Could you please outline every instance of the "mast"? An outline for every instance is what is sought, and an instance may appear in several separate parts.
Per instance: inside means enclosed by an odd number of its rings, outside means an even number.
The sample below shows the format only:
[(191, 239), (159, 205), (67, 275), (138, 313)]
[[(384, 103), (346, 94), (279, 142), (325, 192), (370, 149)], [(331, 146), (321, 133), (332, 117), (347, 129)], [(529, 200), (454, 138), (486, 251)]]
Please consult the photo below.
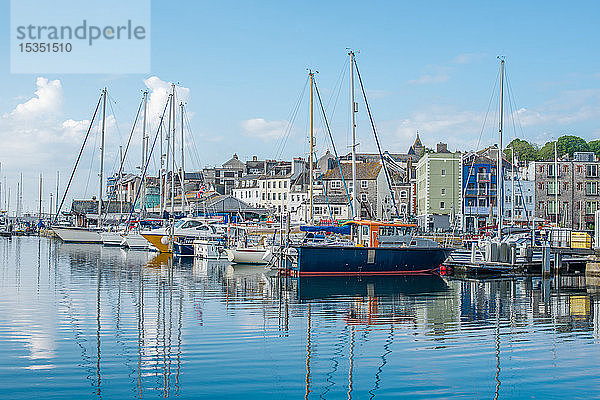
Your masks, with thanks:
[(42, 194), (43, 180), (43, 176), (40, 172), (39, 191), (39, 218), (40, 222), (42, 218)]
[(103, 113), (102, 117), (101, 138), (101, 160), (99, 178), (99, 187), (98, 210), (98, 217), (97, 226), (100, 227), (102, 226), (101, 216), (102, 214), (102, 200), (103, 180), (104, 158), (105, 136), (106, 105), (107, 91), (106, 87), (103, 90), (103, 105), (102, 109)]
[(555, 155), (554, 160), (554, 181), (555, 215), (555, 221), (557, 225), (557, 227), (560, 227), (559, 219), (558, 202), (558, 157), (557, 144), (558, 140), (556, 140), (555, 143), (555, 147), (554, 151)]
[[(58, 208), (59, 190), (59, 177), (60, 179), (59, 171), (57, 171), (56, 188), (56, 214), (58, 214)], [(21, 177), (22, 179), (22, 174)]]
[(356, 160), (356, 127), (355, 114), (357, 111), (357, 104), (355, 103), (354, 82), (354, 73), (355, 53), (351, 50), (349, 51), (350, 61), (350, 96), (351, 116), (352, 138), (352, 181), (353, 191), (352, 195), (353, 209), (354, 213), (353, 218), (358, 218), (360, 215), (358, 203), (357, 192)]
[(181, 210), (183, 215), (185, 216), (185, 190), (184, 181), (185, 177), (184, 160), (184, 106), (183, 102), (180, 102), (181, 120), (181, 171), (180, 175), (181, 187)]
[(175, 218), (174, 217), (175, 207), (174, 203), (175, 193), (175, 136), (176, 132), (175, 128), (176, 128), (175, 123), (176, 115), (175, 110), (176, 112), (175, 103), (175, 85), (176, 84), (172, 83), (172, 101), (171, 105), (172, 113), (172, 145), (171, 149), (172, 153), (172, 158), (171, 181), (171, 219)]
[[(516, 220), (515, 215), (515, 198), (516, 200), (515, 191), (515, 170), (514, 172), (515, 165), (514, 148), (515, 147), (511, 146), (511, 151), (512, 161), (511, 159), (512, 166), (511, 170), (512, 174), (511, 185), (511, 190), (512, 196), (511, 207), (512, 225), (514, 225)], [(522, 202), (524, 205), (524, 200), (522, 195)]]
[(146, 120), (147, 122), (147, 98), (148, 92), (146, 89), (144, 92), (144, 109), (142, 131), (142, 145), (141, 170), (142, 178), (141, 185), (142, 189), (140, 205), (140, 219), (142, 219), (144, 215), (145, 211), (145, 198), (146, 188), (144, 172), (144, 168), (146, 163), (147, 151)]
[(500, 88), (500, 112), (499, 135), (498, 161), (497, 172), (497, 212), (498, 216), (497, 221), (497, 231), (499, 240), (503, 239), (502, 238), (503, 210), (503, 185), (504, 181), (503, 172), (503, 159), (502, 155), (503, 141), (503, 112), (504, 70), (504, 57), (499, 57), (501, 61), (500, 78), (501, 83)]
[(311, 70), (309, 70), (310, 86), (310, 131), (309, 154), (309, 191), (310, 213), (309, 212), (310, 220), (310, 224), (314, 224), (313, 196), (313, 166), (314, 132), (314, 109), (313, 104), (314, 72)]
[[(122, 166), (123, 164), (123, 157), (122, 146), (119, 146), (120, 165)], [(121, 195), (119, 195), (120, 205), (120, 214), (124, 213), (123, 212), (123, 196)], [(122, 177), (122, 173), (120, 169), (118, 176), (117, 181), (118, 182), (119, 182), (121, 186), (121, 192), (122, 190), (122, 181), (121, 183)], [(115, 185), (115, 189), (117, 186), (119, 185)]]

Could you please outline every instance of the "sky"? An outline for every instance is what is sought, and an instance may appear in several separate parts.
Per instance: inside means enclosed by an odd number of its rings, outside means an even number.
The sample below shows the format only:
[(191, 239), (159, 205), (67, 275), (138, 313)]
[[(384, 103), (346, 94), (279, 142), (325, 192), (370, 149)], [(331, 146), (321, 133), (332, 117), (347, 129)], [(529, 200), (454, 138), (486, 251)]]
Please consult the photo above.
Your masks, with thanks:
[[(516, 137), (542, 144), (564, 134), (575, 134), (588, 140), (600, 138), (600, 55), (596, 48), (600, 38), (596, 20), (600, 5), (594, 2), (505, 1), (501, 2), (312, 1), (296, 2), (264, 1), (174, 2), (151, 1), (151, 72), (147, 74), (10, 74), (9, 29), (0, 30), (0, 86), (0, 158), (3, 195), (1, 205), (5, 209), (7, 187), (11, 190), (10, 209), (14, 211), (17, 180), (23, 173), (25, 210), (38, 210), (39, 175), (44, 174), (43, 209), (48, 209), (50, 194), (56, 192), (56, 174), (60, 174), (59, 190), (61, 197), (102, 87), (109, 91), (105, 175), (116, 171), (120, 146), (125, 145), (144, 89), (150, 90), (152, 121), (156, 121), (171, 81), (178, 85), (178, 97), (185, 102), (190, 127), (186, 131), (186, 171), (224, 163), (235, 153), (242, 159), (307, 157), (308, 114), (307, 68), (319, 71), (316, 77), (339, 153), (346, 153), (350, 142), (349, 118), (348, 47), (358, 51), (357, 60), (383, 150), (405, 153), (418, 132), (425, 146), (433, 147), (442, 140), (452, 150), (471, 151), (498, 142), (498, 55), (506, 59), (505, 117), (504, 144)], [(97, 135), (91, 135), (66, 203), (73, 198), (90, 198), (98, 193), (99, 152)], [(357, 86), (359, 151), (377, 151), (364, 103)], [(317, 156), (331, 148), (321, 119), (315, 107), (316, 145)], [(141, 163), (138, 129), (125, 165), (128, 173)], [(1, 0), (0, 16), (3, 26), (9, 27), (9, 1)]]

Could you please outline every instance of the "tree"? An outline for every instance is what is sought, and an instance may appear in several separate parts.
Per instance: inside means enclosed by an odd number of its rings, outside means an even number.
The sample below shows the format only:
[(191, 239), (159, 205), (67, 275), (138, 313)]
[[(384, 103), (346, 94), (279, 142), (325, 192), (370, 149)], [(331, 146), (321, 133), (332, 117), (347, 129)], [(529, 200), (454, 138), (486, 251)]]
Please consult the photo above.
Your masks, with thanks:
[(588, 142), (589, 151), (593, 151), (596, 155), (596, 156), (600, 157), (600, 140), (595, 140)]
[(568, 154), (571, 158), (574, 152), (581, 152), (590, 151), (588, 144), (585, 140), (579, 137), (570, 135), (563, 135), (558, 140), (558, 149), (559, 155)]
[[(580, 137), (569, 135), (559, 137), (557, 146), (558, 156), (561, 157), (567, 154), (572, 157), (574, 152), (579, 152), (590, 151), (590, 147), (586, 141)], [(540, 160), (550, 161), (554, 159), (554, 141), (548, 142), (540, 149), (539, 154)]]
[[(536, 161), (539, 157), (539, 152), (536, 147), (525, 140), (516, 138), (507, 146), (514, 149), (515, 155), (516, 158), (521, 161)], [(510, 160), (512, 155), (510, 150), (507, 147), (504, 152), (507, 159)]]

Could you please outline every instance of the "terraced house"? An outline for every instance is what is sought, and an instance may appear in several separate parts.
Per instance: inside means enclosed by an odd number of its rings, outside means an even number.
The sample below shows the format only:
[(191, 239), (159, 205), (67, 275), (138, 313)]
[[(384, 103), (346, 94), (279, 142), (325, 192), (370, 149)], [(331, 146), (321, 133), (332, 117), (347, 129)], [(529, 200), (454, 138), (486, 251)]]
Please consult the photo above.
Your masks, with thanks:
[(528, 174), (535, 176), (535, 216), (571, 229), (593, 229), (594, 223), (594, 214), (598, 207), (600, 191), (600, 177), (599, 164), (593, 152), (576, 152), (571, 159), (565, 158), (556, 161), (530, 162)]
[(462, 159), (460, 152), (450, 153), (444, 144), (438, 144), (436, 153), (425, 153), (416, 165), (417, 197), (417, 222), (421, 230), (432, 231), (443, 231), (453, 229), (461, 229), (462, 212), (461, 180), (462, 175), (461, 171)]

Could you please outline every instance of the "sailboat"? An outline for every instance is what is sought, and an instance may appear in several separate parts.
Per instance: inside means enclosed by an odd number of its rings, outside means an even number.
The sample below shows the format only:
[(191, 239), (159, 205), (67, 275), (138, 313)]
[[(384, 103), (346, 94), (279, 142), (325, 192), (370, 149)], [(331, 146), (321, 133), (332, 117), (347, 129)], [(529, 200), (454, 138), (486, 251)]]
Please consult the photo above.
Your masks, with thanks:
[[(383, 275), (431, 272), (437, 270), (454, 249), (440, 247), (434, 240), (414, 238), (417, 225), (392, 222), (361, 220), (357, 195), (356, 152), (356, 115), (357, 110), (354, 91), (354, 75), (356, 71), (383, 166), (394, 207), (398, 213), (390, 180), (373, 121), (359, 70), (355, 58), (355, 53), (350, 49), (350, 105), (352, 132), (352, 177), (354, 192), (352, 196), (352, 209), (354, 219), (343, 224), (351, 227), (351, 243), (315, 244), (302, 244), (293, 246), (297, 251), (297, 261), (292, 267), (293, 273), (299, 276), (332, 275)], [(314, 146), (311, 142), (310, 152)]]
[(99, 192), (97, 210), (97, 223), (95, 227), (65, 226), (58, 225), (52, 226), (52, 230), (63, 242), (80, 243), (103, 243), (100, 234), (102, 230), (102, 201), (103, 179), (105, 136), (106, 112), (107, 89), (104, 88), (98, 101), (92, 118), (89, 125), (85, 138), (77, 158), (72, 172), (57, 213), (55, 223), (56, 224), (73, 178), (93, 125), (100, 106), (102, 103), (101, 145), (101, 161), (99, 177)]

